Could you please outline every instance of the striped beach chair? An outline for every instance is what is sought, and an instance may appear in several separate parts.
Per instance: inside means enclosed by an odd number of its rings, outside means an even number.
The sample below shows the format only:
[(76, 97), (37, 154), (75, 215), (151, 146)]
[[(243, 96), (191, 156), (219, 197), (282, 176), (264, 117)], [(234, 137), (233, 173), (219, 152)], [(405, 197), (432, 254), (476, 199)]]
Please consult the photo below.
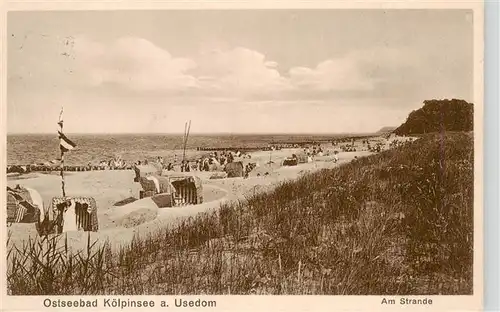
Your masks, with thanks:
[(27, 189), (18, 185), (14, 188), (7, 187), (7, 224), (18, 223), (34, 223), (40, 221), (41, 210), (43, 212), (43, 202), (35, 203), (31, 196), (31, 192), (36, 192), (39, 202), (41, 198), (35, 190), (31, 189)]
[(201, 204), (203, 201), (203, 191), (202, 182), (200, 178), (196, 176), (192, 175), (184, 174), (172, 174), (167, 176), (169, 180), (175, 189), (175, 194), (174, 201), (176, 205), (184, 205)]
[(68, 206), (69, 200), (73, 200), (75, 203), (74, 212), (76, 215), (76, 227), (78, 231), (86, 231), (97, 232), (98, 228), (97, 207), (95, 199), (91, 197), (82, 197), (84, 196), (74, 197), (67, 196), (65, 197), (56, 197), (52, 198), (51, 207), (53, 218), (52, 218), (56, 223), (56, 233), (62, 233), (64, 226), (64, 212)]

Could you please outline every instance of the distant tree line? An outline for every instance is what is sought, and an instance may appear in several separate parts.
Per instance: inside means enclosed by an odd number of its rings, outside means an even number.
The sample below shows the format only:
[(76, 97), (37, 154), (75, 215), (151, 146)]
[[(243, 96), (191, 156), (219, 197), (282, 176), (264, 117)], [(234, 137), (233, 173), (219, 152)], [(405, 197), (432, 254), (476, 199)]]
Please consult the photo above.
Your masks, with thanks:
[(410, 113), (405, 123), (394, 130), (394, 134), (401, 135), (424, 134), (426, 133), (452, 131), (473, 131), (473, 104), (458, 99), (433, 100), (425, 100), (423, 107)]

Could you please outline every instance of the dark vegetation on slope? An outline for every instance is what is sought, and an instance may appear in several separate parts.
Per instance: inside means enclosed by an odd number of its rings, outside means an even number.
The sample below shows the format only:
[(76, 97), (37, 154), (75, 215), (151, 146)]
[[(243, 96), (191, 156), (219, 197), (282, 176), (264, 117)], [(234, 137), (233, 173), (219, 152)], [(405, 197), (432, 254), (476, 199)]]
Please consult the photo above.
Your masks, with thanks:
[(385, 126), (387, 127), (383, 127), (376, 132), (377, 133), (385, 133), (392, 132), (398, 127)]
[(361, 159), (341, 167), (303, 176), (296, 181), (283, 183), (272, 192), (256, 195), (243, 202), (223, 206), (219, 211), (200, 215), (185, 221), (173, 228), (162, 230), (146, 239), (134, 239), (130, 245), (115, 254), (109, 247), (98, 248), (90, 246), (83, 254), (73, 255), (65, 248), (59, 249), (51, 244), (55, 238), (29, 243), (19, 250), (9, 250), (7, 280), (9, 293), (17, 295), (82, 294), (322, 294), (344, 295), (472, 294), (473, 226), (473, 139), (471, 133), (446, 133), (446, 135), (425, 135), (420, 139), (401, 147)]
[(452, 99), (450, 100), (430, 100), (424, 101), (423, 107), (410, 113), (406, 122), (393, 132), (399, 135), (409, 135), (449, 131), (473, 131), (473, 104), (462, 100)]

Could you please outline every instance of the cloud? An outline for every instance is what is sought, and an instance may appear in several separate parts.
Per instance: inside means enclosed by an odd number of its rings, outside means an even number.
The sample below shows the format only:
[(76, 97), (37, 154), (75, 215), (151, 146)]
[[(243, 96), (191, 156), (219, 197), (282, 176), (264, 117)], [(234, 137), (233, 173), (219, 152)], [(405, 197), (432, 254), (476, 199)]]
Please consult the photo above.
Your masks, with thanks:
[[(81, 38), (77, 42), (75, 48), (82, 65), (86, 83), (93, 87), (115, 85), (130, 91), (142, 93), (161, 93), (186, 97), (229, 98), (251, 101), (281, 100), (292, 99), (317, 100), (321, 99), (384, 96), (392, 86), (407, 79), (411, 80), (411, 70), (416, 64), (407, 64), (400, 51), (382, 48), (358, 51), (319, 62), (315, 67), (293, 67), (288, 69), (281, 69), (276, 61), (267, 59), (265, 55), (257, 51), (241, 47), (223, 50), (216, 49), (196, 55), (190, 58), (174, 57), (167, 51), (144, 39), (127, 37), (118, 39), (110, 44), (105, 44)], [(405, 69), (405, 75), (398, 71), (401, 68)]]
[(199, 58), (197, 72), (199, 76), (200, 85), (209, 93), (218, 92), (222, 92), (229, 93), (235, 96), (242, 95), (249, 95), (255, 93), (262, 92), (267, 93), (281, 91), (289, 88), (289, 84), (286, 78), (282, 77), (276, 68), (279, 65), (273, 61), (266, 60), (264, 55), (256, 51), (240, 47), (225, 51), (217, 50), (213, 50), (207, 53), (203, 53)]
[(313, 69), (302, 67), (296, 67), (289, 70), (291, 84), (296, 88), (308, 91), (328, 92), (333, 91), (346, 91), (357, 90), (361, 91), (373, 89), (374, 85), (372, 80), (362, 74), (358, 67), (357, 62), (353, 59), (344, 58), (346, 59), (332, 59), (321, 62)]
[(157, 90), (172, 91), (177, 91), (195, 87), (197, 82), (196, 78), (186, 73), (196, 67), (196, 62), (186, 58), (175, 58), (167, 51), (156, 46), (147, 40), (139, 38), (121, 38), (107, 45), (85, 39), (78, 40), (75, 46), (76, 52), (85, 68), (87, 81), (94, 86), (98, 86), (106, 84), (115, 84), (129, 88), (136, 91), (153, 91)]
[[(369, 64), (366, 53), (354, 53), (338, 58), (329, 59), (321, 62), (314, 68), (302, 67), (293, 67), (283, 74), (278, 70), (279, 66), (277, 62), (266, 59), (264, 55), (256, 51), (240, 47), (225, 51), (216, 50), (203, 54), (198, 63), (197, 71), (200, 81), (200, 86), (207, 92), (223, 92), (230, 93), (235, 96), (245, 96), (253, 99), (260, 98), (264, 100), (270, 98), (277, 99), (302, 97), (307, 99), (314, 98), (328, 97), (332, 95), (341, 95), (373, 92), (376, 87), (382, 80), (373, 73), (375, 64)], [(377, 51), (381, 58), (384, 52)]]

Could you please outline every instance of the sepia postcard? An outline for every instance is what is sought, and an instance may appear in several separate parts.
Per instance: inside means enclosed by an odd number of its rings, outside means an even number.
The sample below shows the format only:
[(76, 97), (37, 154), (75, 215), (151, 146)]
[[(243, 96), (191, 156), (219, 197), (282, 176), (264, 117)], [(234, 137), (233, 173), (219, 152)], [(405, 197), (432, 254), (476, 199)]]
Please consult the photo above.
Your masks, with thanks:
[(6, 172), (2, 180), (2, 219), (2, 311), (103, 311), (138, 311), (171, 309), (218, 311), (394, 311), (399, 309), (437, 311), (480, 311), (483, 303), (483, 3), (479, 1), (333, 1), (135, 2), (11, 1), (3, 6), (1, 82), (2, 148), (1, 159)]

